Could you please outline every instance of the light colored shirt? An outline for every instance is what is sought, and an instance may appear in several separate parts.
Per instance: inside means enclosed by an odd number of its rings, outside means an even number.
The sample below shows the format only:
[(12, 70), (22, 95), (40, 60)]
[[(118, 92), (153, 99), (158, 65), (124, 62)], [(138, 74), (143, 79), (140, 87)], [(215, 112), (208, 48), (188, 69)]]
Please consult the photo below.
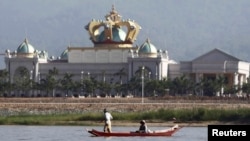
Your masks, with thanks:
[(111, 119), (113, 119), (112, 115), (108, 112), (104, 113), (105, 117), (105, 121), (107, 124), (111, 124)]

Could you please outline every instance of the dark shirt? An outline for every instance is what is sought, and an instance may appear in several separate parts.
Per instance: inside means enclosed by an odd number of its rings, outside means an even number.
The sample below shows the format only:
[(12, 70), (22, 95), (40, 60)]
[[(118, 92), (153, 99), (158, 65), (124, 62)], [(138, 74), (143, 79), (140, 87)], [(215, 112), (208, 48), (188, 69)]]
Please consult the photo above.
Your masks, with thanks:
[(139, 131), (144, 132), (146, 132), (146, 126), (145, 125), (141, 125), (139, 128)]

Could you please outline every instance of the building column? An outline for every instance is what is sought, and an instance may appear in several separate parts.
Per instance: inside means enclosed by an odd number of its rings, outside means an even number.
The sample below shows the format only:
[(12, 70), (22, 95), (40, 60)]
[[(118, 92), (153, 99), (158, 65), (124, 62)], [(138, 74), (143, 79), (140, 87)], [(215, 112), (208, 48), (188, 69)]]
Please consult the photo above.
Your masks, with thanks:
[(163, 67), (162, 69), (162, 63), (159, 63), (158, 66), (159, 70), (157, 71), (159, 72), (158, 75), (158, 80), (162, 80), (162, 71)]
[(238, 83), (238, 73), (234, 73), (234, 85), (238, 85), (239, 81)]
[[(239, 82), (238, 77), (239, 75), (236, 71), (234, 74), (234, 82), (235, 90), (238, 90)], [(235, 94), (238, 95), (237, 91)]]
[(239, 74), (239, 86), (240, 90), (238, 94), (241, 95), (242, 94), (242, 90), (241, 89), (243, 85), (244, 79), (244, 75), (243, 74)]
[[(220, 91), (216, 91), (216, 96), (220, 96)], [(219, 77), (219, 74), (217, 72), (216, 75), (216, 81)]]
[(155, 74), (155, 80), (159, 80), (158, 77), (158, 63), (156, 61), (155, 71), (156, 69)]

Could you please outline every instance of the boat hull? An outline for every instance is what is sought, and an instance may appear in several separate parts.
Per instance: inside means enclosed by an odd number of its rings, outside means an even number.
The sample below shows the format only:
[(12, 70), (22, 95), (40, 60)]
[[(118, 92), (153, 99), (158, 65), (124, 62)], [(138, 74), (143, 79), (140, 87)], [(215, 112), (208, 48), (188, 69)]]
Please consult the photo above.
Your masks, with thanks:
[(87, 130), (88, 132), (94, 136), (102, 136), (106, 137), (111, 136), (121, 137), (138, 136), (171, 136), (175, 133), (181, 128), (177, 126), (174, 126), (174, 127), (163, 130), (159, 130), (148, 132), (150, 133), (146, 133), (130, 132), (132, 131), (128, 132), (113, 132), (111, 133), (99, 131), (94, 129), (90, 130)]

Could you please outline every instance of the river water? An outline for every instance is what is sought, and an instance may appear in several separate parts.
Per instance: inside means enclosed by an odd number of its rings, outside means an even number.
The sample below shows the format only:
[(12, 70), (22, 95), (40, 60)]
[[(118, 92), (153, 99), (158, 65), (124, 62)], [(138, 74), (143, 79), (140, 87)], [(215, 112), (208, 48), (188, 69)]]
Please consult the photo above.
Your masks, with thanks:
[[(153, 141), (151, 140), (158, 141), (207, 141), (207, 127), (184, 127), (177, 132), (171, 137), (93, 137), (85, 130), (94, 128), (95, 129), (102, 130), (102, 126), (28, 126), (4, 125), (0, 127), (0, 140), (3, 141), (104, 141), (102, 140), (109, 141)], [(111, 129), (114, 131), (133, 131), (137, 130), (137, 127), (117, 127), (115, 126)], [(163, 129), (163, 127), (150, 127), (151, 130)]]

